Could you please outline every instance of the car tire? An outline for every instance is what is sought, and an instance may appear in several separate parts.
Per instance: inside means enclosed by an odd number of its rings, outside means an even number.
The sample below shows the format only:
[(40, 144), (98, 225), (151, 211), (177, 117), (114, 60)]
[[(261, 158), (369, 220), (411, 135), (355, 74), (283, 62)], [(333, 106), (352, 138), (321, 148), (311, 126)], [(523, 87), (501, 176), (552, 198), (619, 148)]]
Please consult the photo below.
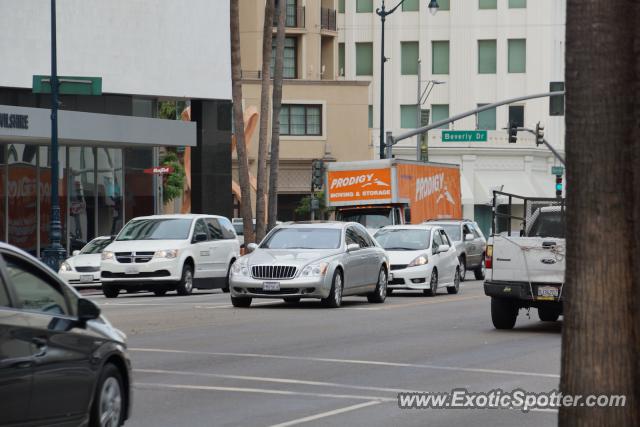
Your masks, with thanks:
[(484, 280), (485, 278), (485, 274), (486, 270), (485, 267), (485, 263), (484, 259), (486, 255), (482, 254), (482, 258), (481, 265), (474, 270), (474, 273), (476, 280)]
[(549, 322), (556, 322), (558, 319), (561, 313), (559, 309), (555, 307), (543, 307), (538, 307), (538, 316), (540, 321)]
[[(98, 381), (91, 409), (90, 422), (90, 427), (113, 426), (121, 426), (124, 422), (126, 410), (125, 393), (123, 386), (123, 379), (117, 367), (111, 363), (107, 363), (103, 368)], [(100, 421), (106, 417), (109, 422), (105, 423)]]
[(115, 286), (108, 284), (104, 284), (102, 285), (102, 289), (103, 295), (107, 298), (117, 298), (120, 291), (120, 289), (116, 286)]
[(237, 297), (231, 296), (231, 302), (233, 306), (234, 307), (241, 308), (245, 308), (250, 307), (252, 301), (252, 297)]
[(465, 281), (466, 277), (467, 267), (466, 262), (466, 258), (465, 256), (461, 256), (459, 259), (460, 267), (460, 281)]
[(497, 329), (512, 329), (515, 325), (518, 314), (519, 308), (514, 302), (508, 299), (498, 298), (492, 297), (491, 302), (491, 316), (493, 325)]
[(230, 291), (230, 280), (229, 282), (230, 275), (230, 271), (235, 260), (233, 260), (229, 265), (227, 271), (226, 277), (225, 280), (225, 285), (222, 289), (223, 293), (229, 293)]
[(153, 291), (153, 292), (155, 296), (163, 296), (167, 293), (167, 289), (157, 289)]
[(438, 274), (436, 269), (434, 268), (431, 275), (430, 282), (430, 288), (423, 291), (425, 295), (430, 296), (435, 296), (437, 292), (438, 282)]
[(339, 308), (342, 302), (343, 282), (343, 278), (340, 270), (336, 270), (333, 275), (332, 284), (329, 295), (327, 298), (322, 299), (322, 304), (330, 308)]
[(302, 297), (287, 297), (283, 298), (286, 303), (291, 304), (296, 304), (300, 302), (301, 298)]
[(394, 290), (387, 287), (387, 296), (390, 296), (393, 292)]
[(447, 289), (448, 294), (457, 294), (459, 293), (460, 281), (460, 269), (458, 268), (457, 267), (456, 272), (454, 278), (454, 282), (453, 286), (448, 286)]
[(370, 303), (384, 303), (387, 295), (388, 276), (386, 269), (383, 265), (379, 272), (378, 279), (375, 290), (371, 293), (367, 295), (367, 298)]
[(190, 295), (193, 290), (193, 268), (188, 264), (184, 264), (181, 279), (176, 289), (178, 294), (182, 296)]

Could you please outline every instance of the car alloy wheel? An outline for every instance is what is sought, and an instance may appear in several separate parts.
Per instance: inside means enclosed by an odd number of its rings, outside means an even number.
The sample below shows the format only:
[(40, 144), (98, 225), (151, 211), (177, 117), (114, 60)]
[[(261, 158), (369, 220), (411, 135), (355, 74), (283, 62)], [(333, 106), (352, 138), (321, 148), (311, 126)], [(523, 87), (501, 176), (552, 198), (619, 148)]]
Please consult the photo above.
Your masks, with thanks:
[(381, 300), (385, 300), (387, 293), (387, 277), (386, 270), (382, 267), (379, 274), (378, 283), (378, 295)]
[(100, 427), (115, 427), (119, 426), (120, 422), (122, 407), (122, 393), (120, 385), (118, 381), (115, 377), (108, 377), (103, 384), (100, 392), (99, 411)]
[(438, 277), (437, 271), (434, 269), (432, 272), (430, 282), (430, 288), (424, 290), (424, 293), (429, 296), (435, 296), (437, 291)]
[(334, 292), (334, 298), (338, 306), (342, 305), (341, 304), (342, 296), (342, 278), (340, 274), (338, 274), (335, 279)]
[(460, 263), (460, 280), (463, 281), (465, 280), (466, 276), (466, 261), (465, 257), (460, 257), (459, 261)]
[(449, 294), (456, 294), (459, 292), (460, 282), (460, 271), (461, 270), (457, 269), (456, 270), (454, 278), (453, 286), (447, 287), (447, 290)]

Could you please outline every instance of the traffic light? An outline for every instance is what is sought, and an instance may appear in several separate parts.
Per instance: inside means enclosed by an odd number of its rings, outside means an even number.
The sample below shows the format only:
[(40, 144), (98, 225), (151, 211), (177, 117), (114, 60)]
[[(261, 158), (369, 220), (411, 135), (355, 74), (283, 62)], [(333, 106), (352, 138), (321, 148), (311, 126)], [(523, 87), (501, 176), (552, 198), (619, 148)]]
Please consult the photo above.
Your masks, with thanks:
[(312, 164), (312, 185), (313, 189), (321, 189), (323, 186), (323, 181), (324, 165), (322, 160), (314, 160)]
[(518, 129), (516, 124), (514, 123), (509, 123), (509, 127), (508, 131), (509, 135), (509, 143), (516, 143), (517, 141), (517, 135)]
[(556, 197), (560, 198), (562, 197), (563, 185), (563, 179), (562, 175), (556, 175), (556, 182), (555, 186), (556, 190)]
[(536, 146), (544, 144), (544, 126), (539, 123), (541, 122), (538, 122), (536, 126)]

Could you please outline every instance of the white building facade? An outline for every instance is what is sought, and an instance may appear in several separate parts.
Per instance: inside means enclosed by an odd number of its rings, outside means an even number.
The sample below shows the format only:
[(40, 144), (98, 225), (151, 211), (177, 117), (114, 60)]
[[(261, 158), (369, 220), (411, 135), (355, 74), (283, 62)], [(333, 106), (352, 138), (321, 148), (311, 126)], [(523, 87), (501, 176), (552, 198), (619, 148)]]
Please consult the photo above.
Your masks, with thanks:
[[(429, 13), (427, 0), (406, 0), (395, 12), (387, 17), (385, 28), (385, 130), (396, 135), (425, 124), (418, 109), (418, 78), (422, 91), (427, 88), (420, 105), (424, 121), (428, 114), (430, 123), (488, 104), (515, 97), (549, 91), (550, 83), (564, 81), (565, 0), (438, 0), (440, 8), (435, 17)], [(564, 116), (549, 116), (549, 99), (543, 98), (502, 107), (455, 122), (449, 126), (450, 130), (487, 129), (488, 139), (484, 142), (444, 142), (440, 130), (430, 132), (428, 138), (428, 160), (461, 164), (464, 217), (478, 219), (484, 230), (488, 230), (492, 190), (497, 189), (527, 196), (555, 197), (555, 178), (550, 172), (550, 167), (559, 163), (547, 148), (536, 146), (533, 136), (520, 131), (517, 144), (509, 144), (506, 128), (510, 121), (534, 130), (538, 121), (544, 126), (546, 139), (563, 154), (564, 150)], [(339, 67), (344, 78), (370, 80), (370, 124), (375, 154), (379, 152), (381, 21), (375, 10), (381, 6), (383, 0), (340, 0), (338, 19), (339, 39)], [(419, 154), (418, 145), (425, 145), (413, 137), (394, 146), (393, 153), (398, 158), (415, 159)], [(399, 0), (384, 3), (388, 10), (399, 4)]]

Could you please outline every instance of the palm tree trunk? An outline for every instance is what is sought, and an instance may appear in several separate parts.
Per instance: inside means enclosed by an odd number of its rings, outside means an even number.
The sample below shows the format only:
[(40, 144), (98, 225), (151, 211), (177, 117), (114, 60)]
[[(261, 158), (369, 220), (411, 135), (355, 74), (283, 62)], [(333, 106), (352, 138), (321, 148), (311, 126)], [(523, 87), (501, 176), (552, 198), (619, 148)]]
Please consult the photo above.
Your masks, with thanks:
[(268, 193), (268, 215), (267, 230), (271, 230), (276, 225), (278, 208), (277, 205), (278, 181), (279, 153), (280, 121), (280, 114), (282, 99), (283, 67), (285, 32), (286, 4), (284, 0), (280, 0), (277, 9), (278, 24), (276, 40), (276, 54), (274, 71), (272, 103), (273, 104), (271, 145), (270, 158), (270, 167)]
[(240, 41), (239, 10), (239, 0), (231, 0), (230, 5), (231, 60), (232, 78), (233, 115), (234, 119), (239, 181), (241, 192), (241, 215), (243, 219), (245, 244), (255, 242), (255, 238), (252, 225), (253, 220), (251, 200), (251, 191), (249, 175), (248, 158), (245, 142), (244, 131), (244, 124), (242, 106), (242, 83)]
[(640, 390), (638, 386), (640, 355), (640, 273), (637, 264), (640, 236), (639, 160), (640, 96), (640, 64), (638, 60), (640, 3), (623, 0), (569, 0), (567, 6), (566, 55), (566, 74), (567, 230), (567, 260), (560, 388), (564, 395), (626, 395), (626, 406), (598, 408), (578, 407), (560, 407), (559, 419), (560, 426), (640, 426)]
[(272, 39), (274, 0), (266, 0), (265, 5), (262, 51), (262, 70), (260, 120), (258, 151), (257, 185), (256, 194), (256, 237), (259, 242), (265, 236), (265, 229), (266, 211), (265, 200), (267, 180), (266, 173), (266, 161), (268, 144), (267, 136), (269, 121), (269, 109), (271, 78), (270, 68), (271, 64), (272, 48)]

